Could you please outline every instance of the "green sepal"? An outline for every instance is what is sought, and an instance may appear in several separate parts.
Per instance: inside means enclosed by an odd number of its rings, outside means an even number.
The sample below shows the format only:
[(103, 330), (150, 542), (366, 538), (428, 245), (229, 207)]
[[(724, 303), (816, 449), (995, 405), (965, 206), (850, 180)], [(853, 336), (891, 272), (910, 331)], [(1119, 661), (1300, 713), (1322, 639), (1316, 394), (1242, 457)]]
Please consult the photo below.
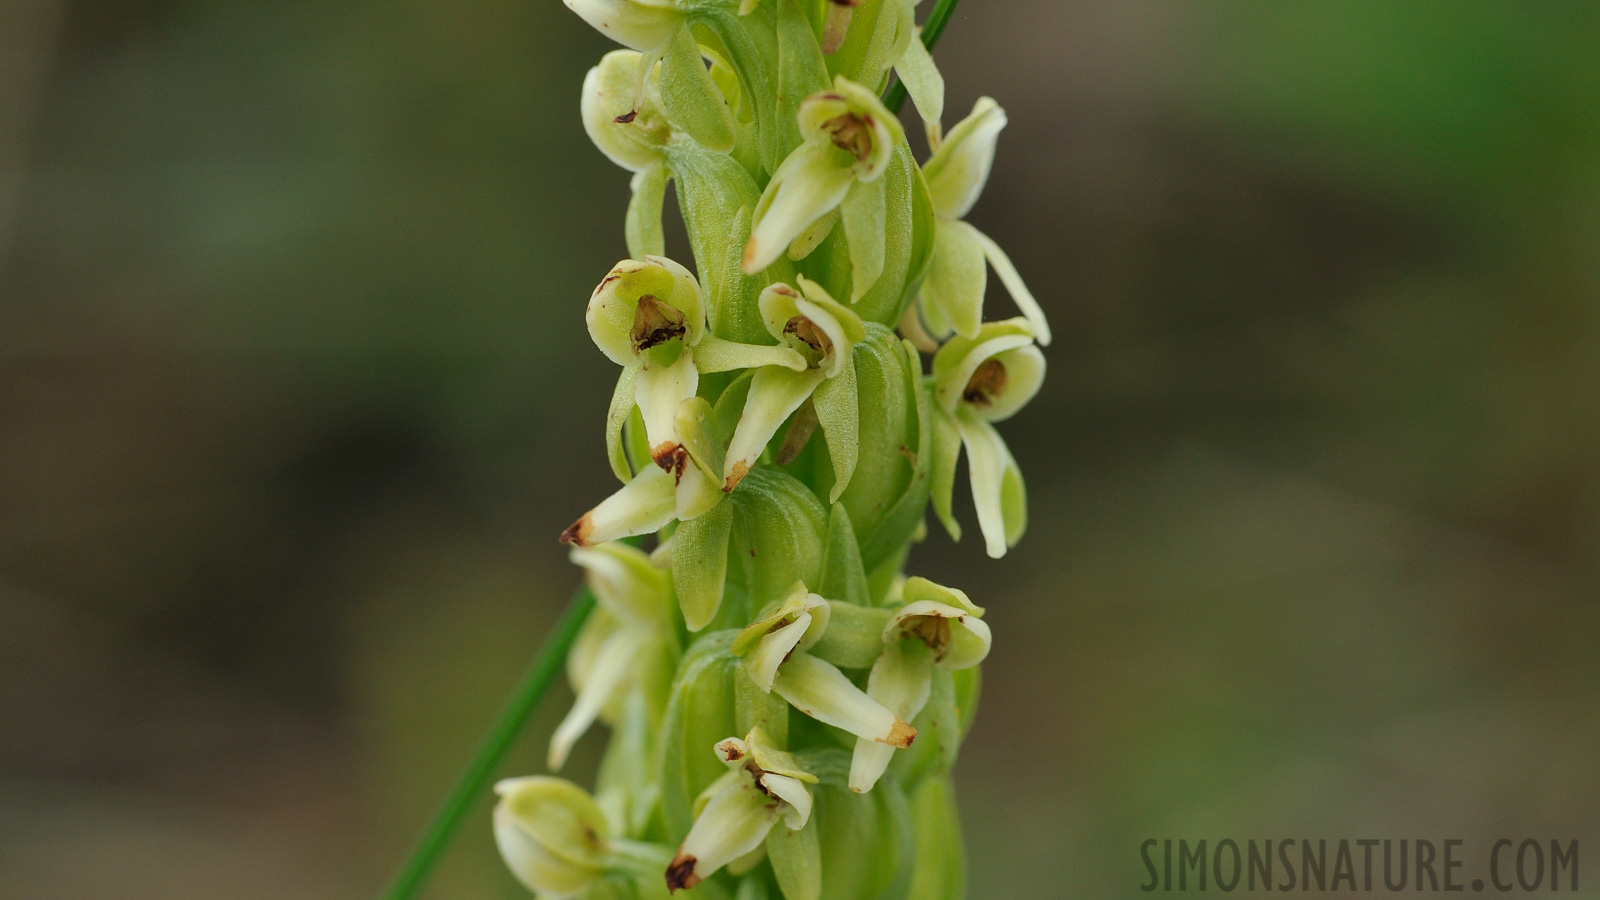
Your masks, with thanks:
[[(882, 631), (892, 615), (889, 609), (836, 601), (832, 606), (828, 628), (809, 652), (818, 657), (843, 669), (866, 669), (871, 667), (883, 650)], [(922, 742), (921, 734), (913, 747)]]
[(966, 859), (964, 842), (953, 785), (949, 777), (927, 778), (911, 792), (910, 801), (916, 856), (913, 879), (904, 900), (963, 900), (966, 896)]
[(717, 742), (736, 733), (735, 681), (740, 661), (727, 650), (737, 631), (727, 630), (705, 634), (689, 647), (680, 662), (662, 725), (660, 751), (661, 803), (663, 818), (670, 836), (679, 841), (693, 825), (693, 799), (728, 771), (712, 750)]
[(846, 194), (839, 208), (851, 269), (851, 290), (849, 295), (852, 303), (859, 302), (883, 274), (885, 262), (886, 229), (887, 179), (880, 178), (869, 182), (857, 181)]
[(844, 506), (836, 504), (830, 509), (822, 577), (814, 589), (825, 598), (864, 606), (871, 605), (871, 597), (856, 535), (848, 512)]
[(885, 86), (901, 29), (910, 27), (910, 3), (905, 0), (864, 0), (852, 11), (851, 26), (843, 44), (827, 58), (830, 75), (841, 74), (880, 93)]
[(811, 398), (818, 422), (822, 430), (833, 469), (833, 485), (829, 492), (829, 503), (835, 503), (850, 484), (857, 465), (860, 447), (858, 398), (856, 380), (856, 368), (854, 364), (844, 366), (837, 377), (822, 381), (813, 392)]
[[(711, 4), (690, 13), (690, 20), (702, 28), (708, 37), (721, 43), (719, 49), (737, 74), (744, 97), (742, 102), (748, 105), (754, 119), (754, 128), (760, 165), (768, 173), (775, 171), (788, 151), (780, 146), (781, 112), (778, 108), (777, 62), (779, 54), (776, 30), (777, 3), (763, 3), (742, 17), (731, 11)], [(794, 118), (792, 109), (788, 119), (793, 124)]]
[(627, 461), (635, 475), (647, 468), (656, 466), (651, 457), (644, 420), (638, 408), (635, 404), (631, 409), (626, 420), (622, 436), (624, 451)]
[(672, 548), (672, 567), (673, 581), (686, 625), (691, 632), (700, 631), (714, 620), (723, 602), (726, 579), (729, 542), (733, 519), (733, 506), (723, 501), (697, 517), (681, 523), (674, 534)]
[(765, 845), (773, 873), (785, 900), (821, 900), (823, 883), (821, 850), (818, 821), (814, 816), (800, 830), (792, 830), (781, 825), (773, 828), (767, 837)]
[[(630, 366), (621, 370), (607, 413), (605, 435), (607, 454), (613, 473), (625, 484), (632, 480), (634, 471), (630, 465), (628, 449), (624, 445), (624, 427), (635, 410), (635, 385), (638, 369)], [(639, 425), (642, 431), (642, 419)]]
[(797, 116), (800, 104), (811, 95), (828, 89), (832, 83), (822, 51), (812, 24), (797, 0), (777, 0), (777, 38), (778, 62), (775, 158), (780, 161), (802, 142)]
[(976, 666), (952, 672), (960, 732), (964, 736), (970, 729), (975, 718), (981, 693), (982, 676), (981, 667)]
[[(952, 220), (939, 220), (936, 225), (935, 248), (926, 277), (921, 287), (921, 300), (924, 312), (935, 310), (938, 314), (929, 316), (930, 328), (945, 326), (964, 338), (975, 338), (982, 325), (982, 313), (987, 281), (987, 267), (982, 244), (974, 237), (975, 229), (963, 222)], [(943, 338), (948, 334), (940, 327), (933, 332), (936, 337)]]
[(647, 255), (665, 256), (665, 241), (662, 221), (664, 197), (670, 174), (665, 165), (655, 165), (633, 174), (630, 185), (632, 193), (626, 214), (624, 229), (629, 255), (635, 259), (644, 259)]
[(909, 807), (900, 786), (887, 776), (871, 791), (862, 795), (851, 792), (847, 786), (851, 754), (842, 750), (829, 749), (797, 753), (806, 769), (819, 777), (821, 783), (813, 789), (814, 803), (812, 818), (817, 821), (824, 868), (821, 895), (829, 900), (877, 900), (901, 893), (910, 880), (913, 849)]
[(733, 113), (705, 65), (704, 58), (688, 24), (684, 23), (676, 29), (671, 40), (662, 51), (659, 86), (662, 110), (671, 123), (708, 150), (725, 154), (733, 150), (737, 137)]
[(920, 362), (914, 350), (882, 326), (871, 325), (869, 339), (856, 346), (854, 357), (857, 367), (859, 403), (862, 410), (871, 412), (861, 417), (861, 449), (857, 469), (850, 488), (841, 495), (859, 537), (864, 568), (870, 573), (885, 560), (904, 548), (924, 514), (927, 501), (927, 455), (930, 448), (928, 421), (920, 389)]
[(746, 668), (741, 666), (735, 676), (736, 720), (736, 734), (749, 734), (753, 728), (760, 727), (774, 744), (781, 747), (788, 744), (789, 705), (778, 695), (769, 691), (763, 691), (750, 676)]
[(811, 490), (792, 476), (768, 466), (756, 466), (729, 496), (735, 515), (733, 554), (744, 574), (743, 583), (747, 586), (750, 604), (755, 608), (786, 596), (797, 580), (810, 585), (820, 580), (827, 523), (826, 511)]
[[(710, 333), (727, 340), (758, 344), (770, 342), (757, 305), (757, 297), (766, 281), (743, 273), (739, 263), (750, 232), (750, 216), (762, 194), (748, 172), (730, 156), (710, 152), (690, 141), (674, 141), (668, 148), (668, 157), (700, 285), (704, 293)], [(793, 278), (793, 266), (781, 258), (765, 271), (775, 279)]]
[[(936, 221), (926, 184), (906, 144), (902, 141), (895, 147), (893, 156), (882, 178), (885, 203), (883, 269), (877, 280), (855, 304), (854, 309), (864, 319), (893, 327), (920, 287), (933, 254)], [(851, 295), (839, 284), (850, 270), (849, 249), (836, 232), (812, 258), (821, 257), (821, 249), (827, 249), (829, 271), (841, 273), (838, 278), (824, 283), (840, 290), (839, 296)]]

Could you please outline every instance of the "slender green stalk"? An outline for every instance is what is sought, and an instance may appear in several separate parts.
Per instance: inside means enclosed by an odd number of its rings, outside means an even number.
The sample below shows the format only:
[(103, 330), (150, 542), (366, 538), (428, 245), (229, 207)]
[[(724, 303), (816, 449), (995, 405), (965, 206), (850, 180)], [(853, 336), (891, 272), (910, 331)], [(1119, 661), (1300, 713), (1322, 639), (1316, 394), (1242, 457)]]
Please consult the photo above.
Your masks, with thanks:
[(447, 847), (456, 829), (486, 788), (501, 761), (514, 744), (521, 730), (564, 666), (569, 650), (597, 601), (586, 585), (576, 592), (555, 628), (526, 671), (510, 699), (402, 868), (382, 896), (383, 900), (405, 900), (415, 894)]
[[(920, 37), (925, 47), (931, 51), (935, 46), (954, 12), (958, 0), (938, 0), (922, 28)], [(891, 111), (898, 113), (909, 95), (904, 84), (897, 80), (884, 95), (885, 106)]]

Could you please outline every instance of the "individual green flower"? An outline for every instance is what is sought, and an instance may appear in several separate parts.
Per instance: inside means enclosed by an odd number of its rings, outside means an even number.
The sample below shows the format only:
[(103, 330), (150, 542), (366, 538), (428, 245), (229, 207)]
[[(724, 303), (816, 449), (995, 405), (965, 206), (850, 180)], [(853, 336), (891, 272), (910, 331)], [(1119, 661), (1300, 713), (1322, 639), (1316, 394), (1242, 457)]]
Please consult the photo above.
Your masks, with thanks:
[(666, 574), (652, 566), (645, 552), (622, 543), (608, 543), (589, 548), (573, 548), (569, 558), (585, 569), (599, 607), (586, 624), (567, 660), (568, 675), (576, 695), (573, 707), (553, 733), (547, 761), (552, 772), (561, 769), (573, 745), (598, 718), (616, 719), (629, 693), (639, 691), (652, 695), (651, 707), (658, 718), (672, 677), (667, 640), (673, 603)]
[(755, 370), (743, 411), (724, 458), (723, 491), (732, 491), (753, 466), (782, 423), (810, 399), (833, 460), (836, 480), (830, 500), (836, 499), (848, 485), (856, 462), (858, 415), (852, 356), (853, 345), (867, 335), (860, 317), (832, 298), (820, 285), (799, 276), (799, 290), (782, 283), (767, 286), (757, 299), (767, 331), (804, 362), (802, 368), (766, 364)]
[(1034, 339), (1046, 346), (1052, 337), (1044, 313), (1007, 256), (995, 242), (962, 219), (975, 204), (989, 176), (1000, 131), (1007, 123), (1005, 111), (988, 96), (978, 99), (971, 114), (951, 130), (923, 169), (938, 218), (933, 256), (919, 295), (919, 307), (928, 330), (939, 340), (953, 332), (968, 339), (976, 336), (981, 325), (988, 266), (992, 266), (1033, 330)]
[(954, 539), (959, 539), (960, 529), (951, 512), (951, 494), (957, 457), (962, 446), (966, 449), (974, 504), (989, 556), (1000, 559), (1020, 538), (1026, 526), (1026, 496), (1021, 471), (993, 424), (1011, 417), (1039, 391), (1045, 372), (1045, 358), (1035, 345), (1031, 324), (1026, 319), (1016, 318), (983, 325), (973, 338), (957, 337), (944, 344), (933, 360), (933, 378), (935, 401), (932, 499), (936, 512)]
[[(612, 405), (623, 412), (635, 404), (642, 418), (650, 456), (659, 468), (672, 474), (676, 487), (674, 511), (678, 518), (693, 518), (716, 501), (715, 483), (709, 483), (690, 465), (679, 432), (679, 407), (697, 393), (700, 374), (759, 366), (804, 370), (806, 363), (799, 354), (786, 347), (749, 345), (725, 341), (708, 334), (702, 293), (694, 276), (681, 265), (665, 257), (650, 256), (643, 260), (624, 260), (616, 265), (593, 293), (585, 315), (589, 333), (600, 350), (623, 368)], [(621, 429), (613, 429), (607, 440), (621, 441)]]
[(661, 90), (658, 97), (667, 119), (706, 148), (723, 153), (733, 150), (736, 140), (736, 126), (730, 107), (706, 69), (703, 54), (686, 18), (674, 0), (565, 0), (568, 7), (606, 36), (644, 55), (637, 68), (633, 100), (635, 111), (642, 101), (645, 81), (660, 62)]
[(864, 739), (900, 748), (910, 747), (917, 729), (856, 687), (837, 667), (806, 652), (822, 635), (827, 626), (829, 608), (826, 600), (807, 591), (804, 583), (797, 583), (788, 598), (772, 611), (741, 631), (732, 643), (731, 652), (744, 658), (746, 670), (759, 689), (776, 693), (802, 713)]
[(801, 258), (825, 237), (833, 222), (825, 219), (837, 210), (843, 223), (852, 269), (852, 302), (861, 299), (883, 271), (886, 197), (882, 178), (897, 145), (905, 140), (900, 124), (872, 91), (842, 76), (836, 76), (833, 89), (810, 96), (800, 104), (797, 115), (803, 142), (779, 165), (754, 211), (751, 234), (740, 263), (744, 272), (752, 275), (768, 267), (789, 247), (792, 258)]
[(543, 897), (564, 898), (577, 897), (604, 873), (609, 847), (610, 826), (599, 807), (586, 791), (563, 779), (544, 776), (507, 779), (496, 784), (495, 791), (500, 798), (493, 812), (494, 832), (498, 848), (508, 868), (520, 882)]
[(808, 785), (816, 784), (819, 779), (802, 769), (794, 757), (778, 748), (758, 726), (741, 739), (733, 736), (715, 744), (714, 753), (730, 770), (704, 791), (696, 804), (698, 809), (695, 821), (665, 873), (669, 891), (692, 888), (724, 866), (758, 850), (780, 819), (789, 830), (802, 830), (811, 815), (812, 799)]
[[(992, 641), (989, 627), (981, 619), (984, 610), (972, 603), (964, 592), (938, 585), (920, 577), (911, 577), (903, 586), (904, 605), (893, 615), (883, 630), (884, 649), (869, 674), (867, 695), (907, 721), (915, 718), (928, 700), (935, 666), (956, 671), (977, 665), (987, 656)], [(849, 789), (858, 792), (870, 791), (887, 767), (894, 751), (883, 744), (857, 739), (849, 779)]]

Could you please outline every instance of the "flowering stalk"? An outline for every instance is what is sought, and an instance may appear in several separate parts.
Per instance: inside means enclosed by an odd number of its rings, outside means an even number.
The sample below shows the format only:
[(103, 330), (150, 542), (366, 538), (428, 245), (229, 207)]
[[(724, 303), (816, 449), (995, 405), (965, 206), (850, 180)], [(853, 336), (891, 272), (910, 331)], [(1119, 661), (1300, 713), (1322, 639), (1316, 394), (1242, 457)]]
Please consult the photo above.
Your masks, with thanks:
[[(598, 601), (566, 661), (577, 700), (552, 739), (548, 762), (558, 771), (576, 740), (598, 720), (612, 732), (593, 792), (545, 775), (501, 782), (493, 828), (512, 874), (544, 898), (662, 897), (940, 900), (964, 895), (963, 855), (949, 772), (976, 705), (979, 666), (992, 645), (983, 610), (963, 592), (903, 573), (929, 504), (955, 539), (961, 535), (951, 509), (957, 459), (965, 450), (980, 533), (990, 556), (1002, 557), (1026, 528), (1022, 475), (994, 424), (1013, 416), (1041, 387), (1049, 325), (1003, 251), (962, 220), (987, 180), (1005, 113), (988, 97), (944, 136), (944, 83), (926, 49), (954, 3), (940, 0), (920, 41), (910, 0), (565, 0), (587, 22), (629, 48), (607, 54), (584, 81), (583, 124), (601, 152), (635, 174), (625, 230), (630, 253), (595, 288), (585, 315), (594, 344), (621, 368), (604, 428), (608, 459), (622, 486), (563, 532)], [(878, 98), (895, 73), (917, 109), (934, 154), (919, 166), (894, 111)], [(694, 269), (667, 256), (660, 213), (669, 184), (678, 192)], [(987, 267), (993, 266), (1023, 315), (984, 324)], [(655, 533), (651, 553), (620, 541)]]

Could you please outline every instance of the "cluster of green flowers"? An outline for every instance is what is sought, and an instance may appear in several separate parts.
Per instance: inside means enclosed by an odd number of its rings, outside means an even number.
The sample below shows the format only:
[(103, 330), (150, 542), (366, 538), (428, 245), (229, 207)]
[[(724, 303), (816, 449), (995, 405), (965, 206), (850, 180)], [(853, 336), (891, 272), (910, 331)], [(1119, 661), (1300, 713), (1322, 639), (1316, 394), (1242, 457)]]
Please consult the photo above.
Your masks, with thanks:
[[(565, 0), (587, 22), (631, 49), (609, 52), (584, 81), (581, 116), (595, 145), (634, 175), (625, 231), (630, 253), (595, 288), (585, 315), (595, 345), (621, 367), (605, 430), (609, 460), (623, 486), (563, 533), (599, 601), (567, 662), (577, 699), (549, 746), (552, 771), (598, 718), (613, 729), (593, 793), (548, 776), (502, 781), (494, 831), (512, 873), (545, 898), (660, 897), (679, 890), (714, 899), (958, 898), (964, 891), (964, 857), (949, 772), (977, 702), (978, 668), (992, 642), (982, 611), (964, 592), (903, 574), (930, 505), (954, 539), (961, 533), (950, 507), (958, 458), (965, 447), (976, 513), (989, 555), (1002, 557), (1027, 523), (1022, 475), (993, 424), (1016, 413), (1040, 388), (1049, 327), (1015, 270), (994, 243), (962, 219), (985, 186), (1005, 113), (986, 97), (946, 135), (941, 129), (944, 83), (917, 34), (912, 0)], [(934, 152), (918, 166), (896, 116), (878, 97), (894, 72), (908, 88)], [(665, 256), (662, 211), (667, 184), (675, 184), (697, 275)], [(981, 310), (991, 265), (1023, 315), (984, 324)], [(660, 539), (649, 554), (622, 539), (653, 533)]]

